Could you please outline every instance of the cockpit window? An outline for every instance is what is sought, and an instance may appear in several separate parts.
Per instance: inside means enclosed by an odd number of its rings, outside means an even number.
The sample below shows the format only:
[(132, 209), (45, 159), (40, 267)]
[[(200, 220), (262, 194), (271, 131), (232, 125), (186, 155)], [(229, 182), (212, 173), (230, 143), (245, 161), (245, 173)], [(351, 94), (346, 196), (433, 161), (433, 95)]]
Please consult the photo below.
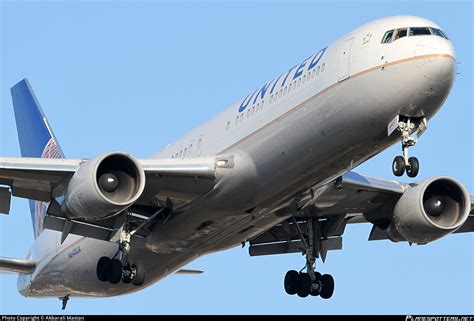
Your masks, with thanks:
[[(445, 33), (441, 30), (436, 28), (430, 27), (411, 27), (409, 28), (402, 28), (390, 30), (386, 32), (382, 40), (382, 43), (390, 43), (400, 38), (407, 36), (411, 36), (430, 35), (438, 36), (449, 40)], [(407, 35), (407, 31), (409, 31), (408, 33)]]
[(407, 36), (407, 28), (399, 28), (401, 29), (397, 29), (397, 33), (395, 37), (395, 41), (396, 40), (403, 37)]
[(386, 32), (382, 40), (382, 43), (390, 43), (392, 42), (392, 38), (393, 36), (394, 30), (390, 30)]
[(448, 38), (444, 32), (439, 29), (431, 27), (430, 26), (431, 33), (436, 36), (442, 37), (443, 38), (448, 39)]
[(443, 34), (445, 38), (445, 39), (449, 40), (449, 39), (447, 35), (444, 31), (440, 30), (441, 34)]
[(410, 27), (409, 30), (409, 36), (427, 35), (431, 35), (430, 29), (427, 27)]

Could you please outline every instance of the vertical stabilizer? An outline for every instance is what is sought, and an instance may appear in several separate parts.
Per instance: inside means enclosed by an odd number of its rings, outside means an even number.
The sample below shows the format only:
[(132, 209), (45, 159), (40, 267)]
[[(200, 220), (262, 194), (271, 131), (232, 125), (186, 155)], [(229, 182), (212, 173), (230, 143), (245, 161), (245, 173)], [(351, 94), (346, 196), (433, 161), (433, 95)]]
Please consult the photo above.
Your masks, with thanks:
[[(22, 157), (53, 158), (64, 158), (64, 155), (53, 133), (34, 93), (28, 80), (23, 79), (11, 88), (11, 92), (19, 142)], [(43, 222), (48, 203), (29, 200), (34, 230), (35, 238), (40, 234), (43, 229)]]

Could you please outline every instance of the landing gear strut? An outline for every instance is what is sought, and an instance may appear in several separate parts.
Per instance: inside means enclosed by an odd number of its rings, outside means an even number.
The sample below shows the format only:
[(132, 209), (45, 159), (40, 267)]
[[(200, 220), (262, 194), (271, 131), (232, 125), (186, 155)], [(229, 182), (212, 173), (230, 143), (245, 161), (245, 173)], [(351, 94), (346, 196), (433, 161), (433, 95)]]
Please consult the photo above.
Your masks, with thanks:
[(396, 156), (393, 161), (392, 166), (392, 171), (395, 176), (402, 176), (406, 172), (409, 177), (415, 177), (418, 175), (420, 166), (417, 157), (409, 157), (409, 147), (415, 146), (417, 139), (410, 135), (414, 132), (418, 130), (418, 137), (426, 128), (426, 122), (425, 118), (411, 118), (407, 117), (399, 116), (398, 125), (398, 130), (400, 131), (402, 138), (402, 148), (403, 156)]
[(315, 239), (313, 229), (313, 219), (308, 219), (307, 228), (307, 241), (305, 238), (295, 219), (293, 219), (293, 224), (296, 228), (305, 248), (306, 264), (306, 273), (291, 270), (286, 273), (284, 281), (284, 287), (287, 294), (292, 295), (297, 294), (299, 297), (316, 296), (320, 295), (324, 299), (328, 299), (333, 295), (334, 289), (334, 280), (332, 276), (328, 274), (321, 275), (319, 272), (315, 271), (315, 265), (317, 249), (317, 243), (319, 239)]

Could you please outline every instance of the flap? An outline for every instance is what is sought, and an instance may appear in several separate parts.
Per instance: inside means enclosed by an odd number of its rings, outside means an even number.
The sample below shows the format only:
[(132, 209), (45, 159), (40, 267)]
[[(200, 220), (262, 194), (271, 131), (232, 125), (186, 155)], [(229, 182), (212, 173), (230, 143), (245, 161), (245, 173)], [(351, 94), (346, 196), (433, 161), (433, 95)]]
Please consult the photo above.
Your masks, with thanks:
[(5, 214), (9, 214), (10, 208), (11, 197), (11, 193), (9, 188), (0, 187), (0, 213)]

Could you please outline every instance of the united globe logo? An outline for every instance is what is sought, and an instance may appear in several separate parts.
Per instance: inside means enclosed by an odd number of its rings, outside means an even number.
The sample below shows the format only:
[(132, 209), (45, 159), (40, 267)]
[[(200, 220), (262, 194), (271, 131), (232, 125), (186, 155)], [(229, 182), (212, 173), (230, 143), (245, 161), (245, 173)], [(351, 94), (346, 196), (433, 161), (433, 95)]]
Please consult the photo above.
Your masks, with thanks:
[[(49, 204), (49, 202), (45, 202), (35, 201), (35, 238), (37, 238), (43, 230), (43, 224)], [(59, 148), (54, 138), (50, 138), (43, 151), (41, 158), (63, 158), (62, 153)]]

